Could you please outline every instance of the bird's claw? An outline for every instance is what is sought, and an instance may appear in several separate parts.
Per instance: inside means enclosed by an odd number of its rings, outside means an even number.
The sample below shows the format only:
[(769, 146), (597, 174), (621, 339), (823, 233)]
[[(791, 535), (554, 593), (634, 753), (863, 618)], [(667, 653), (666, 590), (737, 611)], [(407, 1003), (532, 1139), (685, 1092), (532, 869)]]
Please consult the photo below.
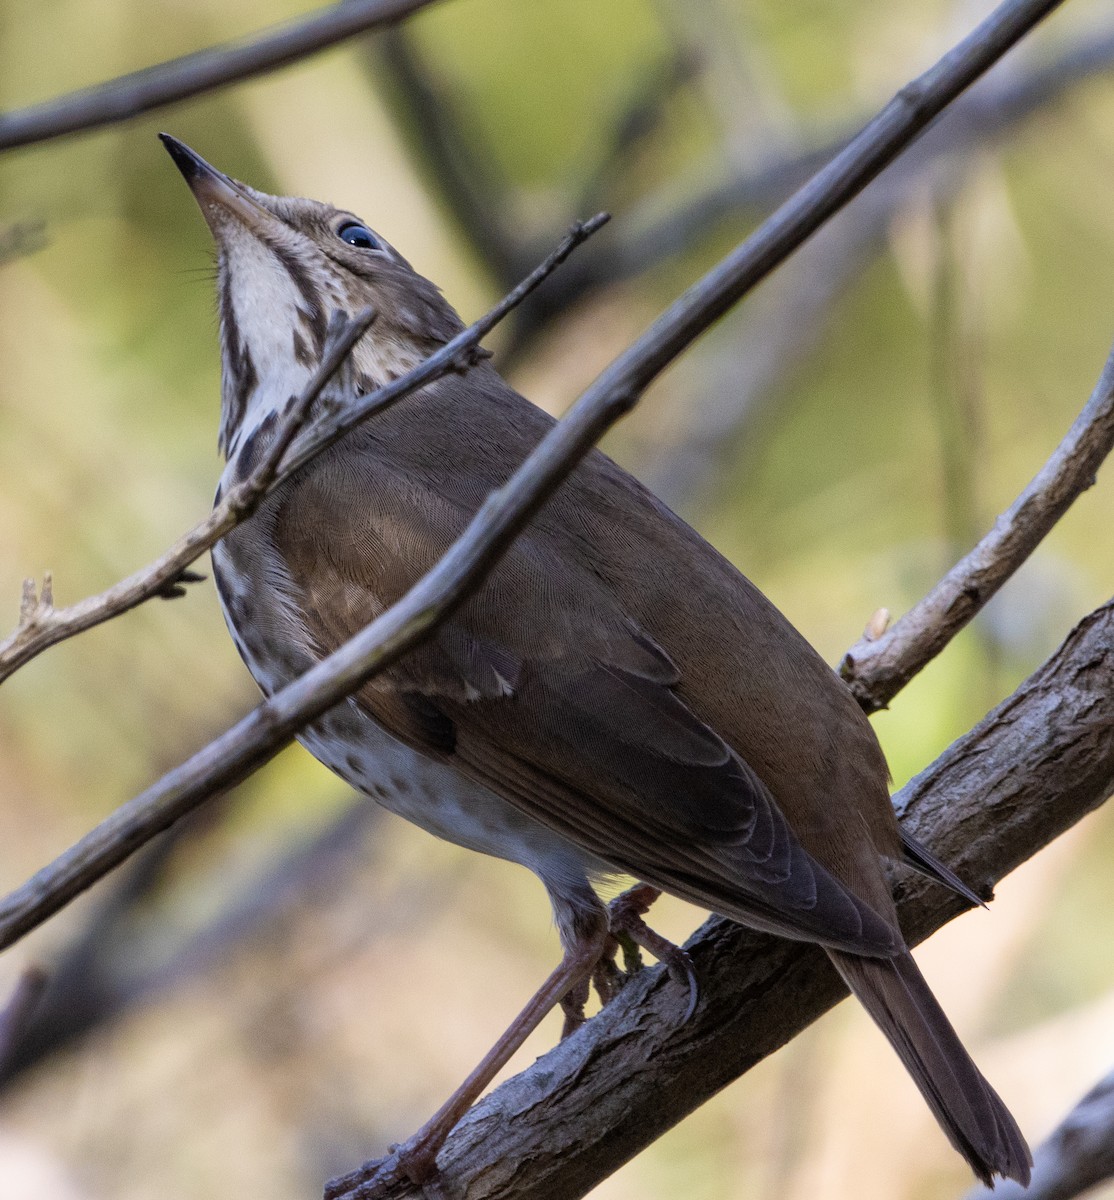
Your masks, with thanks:
[(642, 918), (660, 894), (657, 889), (645, 884), (640, 884), (629, 889), (610, 903), (609, 912), (611, 933), (616, 942), (623, 947), (625, 963), (630, 974), (641, 965), (637, 948), (646, 950), (665, 966), (673, 980), (687, 984), (688, 992), (688, 1004), (679, 1024), (686, 1024), (694, 1014), (699, 1001), (699, 984), (691, 956), (684, 950), (650, 928)]

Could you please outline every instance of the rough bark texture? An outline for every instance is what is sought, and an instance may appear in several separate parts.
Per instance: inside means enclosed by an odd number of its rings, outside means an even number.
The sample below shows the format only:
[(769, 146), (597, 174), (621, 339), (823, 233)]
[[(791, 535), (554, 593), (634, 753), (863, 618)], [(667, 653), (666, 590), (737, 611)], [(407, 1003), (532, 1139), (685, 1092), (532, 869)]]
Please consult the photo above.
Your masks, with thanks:
[[(448, 1141), (439, 1159), (444, 1196), (477, 1200), (570, 1200), (584, 1193), (720, 1089), (796, 1035), (845, 994), (823, 954), (814, 948), (762, 937), (713, 917), (689, 944), (702, 985), (700, 1008), (687, 1024), (678, 1026), (687, 993), (657, 969), (645, 971), (599, 1017), (477, 1105)], [(1114, 602), (1084, 619), (1056, 654), (1009, 698), (900, 793), (895, 802), (908, 827), (981, 892), (1102, 803), (1114, 788)], [(904, 927), (911, 943), (918, 942), (962, 911), (963, 901), (921, 877), (903, 871), (896, 887)], [(392, 1195), (420, 1197), (421, 1191), (400, 1186)]]

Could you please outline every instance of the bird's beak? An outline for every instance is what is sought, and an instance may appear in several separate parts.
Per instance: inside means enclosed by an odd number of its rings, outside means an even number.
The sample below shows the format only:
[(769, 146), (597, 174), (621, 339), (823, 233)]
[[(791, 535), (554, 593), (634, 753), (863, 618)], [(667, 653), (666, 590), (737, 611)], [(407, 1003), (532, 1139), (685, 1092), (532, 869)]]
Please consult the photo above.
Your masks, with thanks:
[(245, 187), (215, 168), (184, 143), (168, 134), (160, 132), (159, 136), (190, 188), (213, 235), (218, 237), (231, 218), (254, 233), (261, 234), (276, 223), (276, 217), (251, 196)]

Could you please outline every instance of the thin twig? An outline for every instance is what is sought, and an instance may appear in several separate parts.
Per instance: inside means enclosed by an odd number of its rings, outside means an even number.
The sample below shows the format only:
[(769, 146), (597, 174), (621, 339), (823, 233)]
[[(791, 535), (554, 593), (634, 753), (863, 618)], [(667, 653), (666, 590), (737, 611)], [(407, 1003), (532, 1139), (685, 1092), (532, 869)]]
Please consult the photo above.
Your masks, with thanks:
[(487, 314), (407, 374), (332, 415), (319, 427), (301, 428), (311, 406), (375, 316), (367, 309), (338, 332), (316, 372), (285, 418), (281, 433), (267, 455), (247, 480), (226, 492), (209, 517), (194, 527), (156, 561), (103, 592), (61, 609), (54, 609), (44, 584), (43, 593), (36, 597), (32, 581), (26, 582), (19, 626), (0, 646), (0, 683), (47, 648), (121, 614), (154, 597), (165, 595), (184, 579), (185, 569), (241, 521), (247, 518), (268, 491), (372, 414), (381, 412), (429, 382), (451, 372), (467, 368), (481, 339), (607, 220), (601, 215), (573, 226), (550, 256)]
[(1033, 1176), (1029, 1188), (1022, 1188), (1012, 1181), (1002, 1181), (1000, 1186), (992, 1191), (980, 1186), (968, 1192), (964, 1200), (1072, 1200), (1114, 1177), (1114, 1072), (1110, 1072), (1078, 1102), (1054, 1131), (1034, 1152)]
[(998, 518), (993, 529), (931, 591), (887, 631), (876, 637), (865, 636), (845, 655), (839, 670), (867, 712), (884, 708), (891, 698), (964, 627), (1024, 562), (1080, 493), (1092, 486), (1098, 468), (1114, 447), (1114, 354), (1113, 350), (1088, 402), (1057, 449), (1007, 511)]
[(704, 57), (697, 48), (675, 37), (673, 45), (654, 63), (641, 71), (604, 133), (604, 144), (579, 185), (577, 209), (587, 210), (611, 204), (639, 151), (661, 127), (673, 100), (705, 69)]
[(152, 564), (96, 596), (89, 597), (63, 609), (53, 608), (52, 578), (48, 573), (38, 594), (31, 579), (24, 582), (19, 624), (13, 633), (0, 644), (0, 682), (48, 647), (123, 613), (156, 596), (167, 598), (181, 594), (181, 584), (202, 578), (186, 568), (234, 526), (247, 518), (257, 507), (276, 480), (280, 459), (308, 416), (311, 407), (376, 316), (369, 308), (350, 321), (342, 317), (330, 322), (330, 338), (322, 358), (322, 362), (285, 417), (270, 451), (246, 480), (230, 490), (213, 512)]
[(347, 0), (330, 5), (310, 16), (263, 33), (245, 41), (199, 51), (0, 116), (0, 150), (31, 144), (67, 134), (120, 122), (152, 110), (233, 83), (270, 72), (364, 32), (393, 23), (430, 4), (434, 0)]
[[(0, 903), (0, 949), (38, 925), (149, 839), (209, 797), (233, 785), (275, 755), (304, 727), (423, 639), (476, 589), (520, 530), (603, 433), (631, 409), (650, 382), (707, 327), (853, 197), (958, 95), (1061, 0), (1008, 0), (934, 67), (902, 91), (832, 163), (673, 305), (594, 382), (505, 484), (491, 495), (441, 561), (396, 604), (344, 645), (280, 691), (213, 743), (119, 809), (88, 835)], [(307, 454), (315, 450), (312, 429)]]
[(581, 244), (601, 228), (610, 219), (608, 214), (601, 213), (585, 221), (574, 223), (560, 243), (541, 264), (487, 314), (406, 375), (348, 405), (327, 422), (309, 427), (292, 445), (279, 477), (281, 481), (339, 440), (348, 432), (371, 417), (385, 411), (411, 392), (448, 373), (467, 369), (473, 363), (479, 342), (514, 309), (518, 307)]

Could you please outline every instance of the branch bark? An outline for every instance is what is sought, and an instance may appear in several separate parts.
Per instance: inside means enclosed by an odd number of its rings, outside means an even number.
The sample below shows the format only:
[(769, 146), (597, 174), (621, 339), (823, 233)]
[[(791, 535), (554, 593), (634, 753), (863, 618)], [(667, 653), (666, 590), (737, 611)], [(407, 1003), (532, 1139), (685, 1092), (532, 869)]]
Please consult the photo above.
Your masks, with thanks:
[(41, 142), (63, 135), (121, 122), (148, 111), (280, 68), (364, 32), (392, 24), (435, 1), (431, 0), (343, 0), (304, 18), (245, 41), (196, 52), (0, 116), (0, 150)]
[[(714, 917), (687, 944), (701, 982), (701, 1002), (690, 1021), (679, 1025), (688, 994), (660, 968), (643, 971), (608, 1007), (574, 1035), (481, 1101), (455, 1129), (438, 1158), (440, 1187), (454, 1200), (575, 1200), (727, 1084), (792, 1038), (846, 994), (821, 950), (760, 935)], [(1008, 699), (898, 794), (895, 801), (907, 827), (985, 895), (989, 886), (1101, 804), (1114, 788), (1114, 606), (1112, 602), (1084, 619), (1057, 652)], [(911, 943), (916, 944), (964, 909), (963, 900), (921, 876), (902, 871), (896, 890), (902, 925)], [(421, 1197), (421, 1190), (401, 1185), (389, 1193), (393, 1200)], [(357, 1188), (345, 1200), (359, 1200)]]

